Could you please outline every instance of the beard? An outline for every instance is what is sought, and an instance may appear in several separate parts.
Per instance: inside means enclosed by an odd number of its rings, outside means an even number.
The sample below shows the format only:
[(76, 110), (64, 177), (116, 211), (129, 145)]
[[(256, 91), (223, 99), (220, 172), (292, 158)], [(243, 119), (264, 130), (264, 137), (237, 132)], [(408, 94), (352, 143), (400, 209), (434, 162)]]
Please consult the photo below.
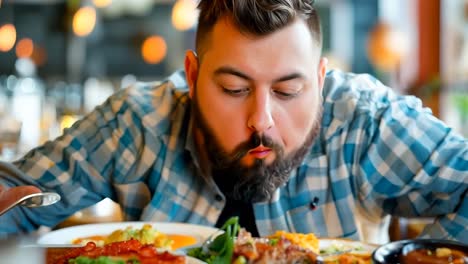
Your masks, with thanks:
[[(289, 179), (292, 170), (298, 168), (312, 145), (320, 130), (322, 111), (322, 107), (320, 106), (315, 121), (304, 142), (300, 147), (288, 155), (285, 155), (283, 147), (271, 138), (267, 136), (255, 133), (246, 141), (241, 143), (230, 153), (225, 151), (207, 122), (202, 113), (198, 103), (196, 92), (192, 101), (192, 111), (194, 119), (194, 124), (199, 130), (204, 140), (204, 145), (211, 167), (211, 172), (214, 180), (219, 188), (227, 198), (248, 203), (269, 201), (273, 196), (275, 191), (280, 187), (286, 184)], [(241, 159), (251, 150), (259, 146), (260, 144), (272, 150), (276, 155), (274, 161), (267, 165), (264, 159), (256, 159), (251, 166), (246, 166), (241, 163)]]

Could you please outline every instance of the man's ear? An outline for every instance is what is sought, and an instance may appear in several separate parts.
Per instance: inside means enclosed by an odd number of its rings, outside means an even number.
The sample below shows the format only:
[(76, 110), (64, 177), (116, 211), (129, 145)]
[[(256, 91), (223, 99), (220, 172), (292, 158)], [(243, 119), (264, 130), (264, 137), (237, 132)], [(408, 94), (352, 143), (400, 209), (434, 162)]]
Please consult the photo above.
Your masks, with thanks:
[(198, 73), (198, 58), (195, 52), (191, 50), (187, 50), (185, 56), (184, 66), (185, 68), (186, 78), (189, 90), (189, 94), (190, 98), (194, 98), (193, 97), (195, 90)]
[(320, 90), (322, 90), (324, 85), (325, 77), (327, 70), (328, 59), (324, 57), (323, 56), (320, 60), (318, 68), (318, 83)]

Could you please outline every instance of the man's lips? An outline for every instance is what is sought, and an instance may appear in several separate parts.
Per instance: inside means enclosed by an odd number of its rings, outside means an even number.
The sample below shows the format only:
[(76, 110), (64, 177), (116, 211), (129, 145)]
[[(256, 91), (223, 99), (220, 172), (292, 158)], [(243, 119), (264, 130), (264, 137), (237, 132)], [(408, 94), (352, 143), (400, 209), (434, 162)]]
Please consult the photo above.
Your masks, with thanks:
[(264, 158), (272, 152), (272, 149), (261, 146), (258, 147), (253, 149), (252, 149), (248, 152), (249, 154), (256, 158)]

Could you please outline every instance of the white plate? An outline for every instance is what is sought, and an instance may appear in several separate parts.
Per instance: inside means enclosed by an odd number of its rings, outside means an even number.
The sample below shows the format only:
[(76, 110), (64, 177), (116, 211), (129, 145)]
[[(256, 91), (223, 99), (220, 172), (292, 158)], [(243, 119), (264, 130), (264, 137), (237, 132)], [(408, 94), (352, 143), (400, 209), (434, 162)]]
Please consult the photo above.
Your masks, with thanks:
[(202, 245), (200, 244), (213, 234), (221, 231), (216, 228), (198, 225), (182, 223), (147, 222), (117, 222), (115, 223), (105, 223), (81, 225), (55, 230), (45, 234), (37, 240), (37, 244), (44, 245), (52, 245), (71, 244), (73, 240), (77, 238), (98, 235), (108, 235), (118, 229), (124, 229), (130, 226), (137, 229), (141, 228), (145, 224), (150, 224), (154, 228), (159, 231), (166, 234), (172, 234), (187, 235), (195, 237), (198, 242), (192, 246)]
[[(198, 225), (182, 223), (143, 222), (118, 222), (116, 223), (109, 223), (91, 224), (69, 227), (49, 232), (40, 237), (37, 241), (37, 244), (42, 245), (70, 245), (74, 239), (84, 237), (98, 235), (108, 235), (118, 229), (124, 229), (130, 226), (137, 229), (142, 228), (143, 225), (148, 224), (160, 232), (167, 234), (171, 234), (188, 235), (197, 238), (197, 243), (191, 246), (199, 246), (209, 237), (213, 234), (221, 231), (216, 228)], [(186, 264), (200, 264), (205, 263), (203, 261), (187, 256)]]

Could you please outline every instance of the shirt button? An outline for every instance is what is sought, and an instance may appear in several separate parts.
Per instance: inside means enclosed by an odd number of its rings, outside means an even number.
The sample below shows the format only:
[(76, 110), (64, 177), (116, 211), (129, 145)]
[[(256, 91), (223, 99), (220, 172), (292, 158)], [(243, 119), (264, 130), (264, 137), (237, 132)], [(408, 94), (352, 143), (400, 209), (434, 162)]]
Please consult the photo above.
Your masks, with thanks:
[(223, 199), (221, 195), (217, 194), (215, 196), (215, 200), (219, 202), (221, 202)]

